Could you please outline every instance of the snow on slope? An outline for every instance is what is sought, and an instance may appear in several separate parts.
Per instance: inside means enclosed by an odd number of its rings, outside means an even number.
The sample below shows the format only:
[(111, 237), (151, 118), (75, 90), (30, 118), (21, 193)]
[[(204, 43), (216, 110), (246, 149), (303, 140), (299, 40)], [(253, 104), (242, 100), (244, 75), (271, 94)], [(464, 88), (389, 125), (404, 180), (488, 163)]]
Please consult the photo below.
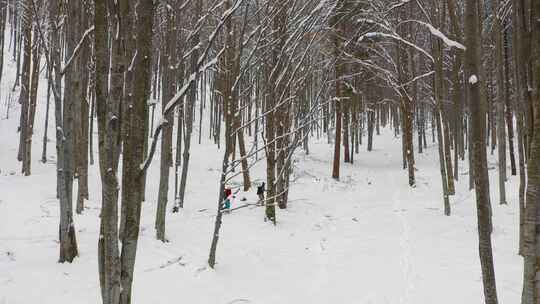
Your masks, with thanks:
[[(224, 304), (254, 303), (261, 304), (340, 303), (379, 304), (483, 303), (478, 252), (474, 193), (469, 191), (466, 163), (461, 163), (461, 173), (456, 196), (452, 197), (452, 217), (443, 216), (437, 149), (434, 144), (417, 158), (417, 189), (408, 188), (406, 171), (401, 170), (401, 142), (384, 130), (382, 135), (375, 138), (375, 151), (367, 153), (363, 146), (353, 165), (343, 164), (341, 182), (330, 179), (331, 146), (323, 142), (312, 144), (310, 155), (298, 153), (288, 211), (278, 210), (278, 227), (263, 222), (263, 208), (243, 208), (225, 216), (217, 256), (216, 270), (207, 269), (206, 264), (215, 213), (221, 152), (206, 139), (202, 145), (194, 144), (184, 211), (178, 214), (167, 213), (167, 243), (156, 242), (153, 226), (155, 216), (158, 181), (158, 161), (154, 161), (148, 178), (147, 199), (143, 206), (142, 226), (137, 256), (133, 297), (134, 303), (165, 304), (178, 302)], [(16, 160), (18, 106), (12, 109), (10, 119), (5, 119), (4, 104), (0, 110), (0, 304), (53, 303), (95, 304), (101, 302), (97, 269), (97, 247), (99, 223), (100, 189), (97, 165), (90, 168), (90, 199), (84, 214), (75, 216), (80, 255), (73, 264), (57, 264), (58, 203), (55, 198), (54, 137), (49, 144), (49, 160), (47, 164), (40, 163), (44, 110), (44, 90), (42, 85), (33, 148), (32, 177), (20, 176), (20, 165)], [(490, 170), (494, 223), (493, 239), (498, 291), (501, 303), (519, 303), (522, 263), (517, 254), (518, 224), (517, 177), (511, 177), (507, 188), (509, 206), (498, 206), (496, 170)], [(10, 62), (3, 82), (0, 100), (4, 100), (13, 78), (14, 70)], [(264, 178), (264, 163), (260, 163), (252, 173), (253, 180)], [(250, 203), (256, 201), (255, 190), (244, 195)], [(53, 116), (49, 136), (54, 136)], [(497, 158), (490, 157), (492, 168)]]

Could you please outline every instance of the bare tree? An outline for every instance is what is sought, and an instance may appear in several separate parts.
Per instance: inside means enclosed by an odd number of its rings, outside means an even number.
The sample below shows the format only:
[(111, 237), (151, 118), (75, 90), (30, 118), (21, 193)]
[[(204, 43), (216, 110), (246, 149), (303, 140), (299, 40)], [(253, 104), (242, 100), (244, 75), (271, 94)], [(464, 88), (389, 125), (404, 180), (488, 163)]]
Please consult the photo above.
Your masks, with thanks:
[(474, 165), (474, 177), (477, 207), (479, 242), (479, 250), (484, 290), (485, 304), (494, 304), (498, 303), (497, 296), (492, 252), (491, 235), (491, 211), (489, 191), (489, 179), (487, 169), (487, 163), (485, 145), (486, 138), (485, 133), (486, 102), (485, 97), (481, 91), (484, 84), (484, 76), (481, 70), (480, 24), (478, 19), (479, 13), (479, 1), (475, 0), (467, 0), (465, 9), (466, 13), (465, 18), (465, 40), (467, 49), (465, 59), (468, 81), (468, 86), (470, 94), (469, 99), (469, 105), (471, 113), (472, 133), (472, 146)]

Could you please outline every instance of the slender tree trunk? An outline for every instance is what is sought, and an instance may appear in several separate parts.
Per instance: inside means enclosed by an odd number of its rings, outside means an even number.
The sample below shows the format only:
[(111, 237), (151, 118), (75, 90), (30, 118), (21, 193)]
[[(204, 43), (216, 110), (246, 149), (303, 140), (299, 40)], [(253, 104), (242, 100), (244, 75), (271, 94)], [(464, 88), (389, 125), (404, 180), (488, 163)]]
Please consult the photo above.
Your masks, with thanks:
[[(32, 65), (30, 83), (30, 90), (28, 115), (27, 130), (26, 148), (24, 149), (26, 154), (24, 158), (26, 163), (26, 173), (29, 174), (31, 173), (31, 168), (32, 140), (34, 129), (35, 118), (37, 102), (37, 93), (39, 82), (40, 67), (41, 51), (40, 46), (37, 42), (37, 38), (32, 52)], [(34, 29), (34, 37), (37, 37), (37, 29)]]
[[(55, 107), (56, 140), (57, 162), (57, 193), (60, 203), (59, 241), (60, 245), (59, 260), (60, 263), (71, 262), (78, 254), (72, 208), (72, 194), (71, 190), (72, 174), (71, 169), (65, 158), (68, 132), (66, 132), (66, 126), (64, 122), (61, 91), (60, 56), (59, 30), (57, 26), (58, 22), (59, 12), (58, 2), (55, 0), (50, 0), (48, 4), (49, 13), (48, 20), (51, 25), (49, 29), (50, 41), (50, 46), (47, 52), (47, 67), (50, 75), (54, 72), (54, 84), (53, 88)], [(44, 34), (39, 30), (41, 41), (44, 41)]]
[[(118, 141), (120, 134), (119, 118), (120, 114), (120, 102), (123, 86), (123, 56), (120, 46), (121, 33), (119, 28), (121, 16), (121, 11), (113, 8), (119, 8), (112, 1), (96, 0), (95, 6), (94, 24), (95, 28), (95, 63), (96, 67), (95, 78), (95, 97), (98, 125), (98, 136), (99, 162), (102, 190), (102, 201), (100, 229), (100, 237), (98, 241), (98, 263), (103, 304), (117, 304), (120, 299), (121, 288), (120, 277), (121, 273), (118, 240), (118, 180), (117, 176), (119, 148)], [(114, 27), (110, 30), (119, 34), (112, 37), (108, 36), (108, 23)], [(111, 38), (111, 49), (109, 54), (108, 42)], [(110, 66), (110, 78), (108, 71)]]
[(42, 151), (42, 155), (41, 159), (42, 163), (46, 163), (47, 161), (47, 156), (48, 134), (49, 121), (50, 105), (50, 101), (51, 87), (53, 79), (52, 78), (53, 76), (47, 70), (47, 92), (45, 121), (44, 130), (43, 140)]
[[(197, 99), (197, 88), (199, 82), (195, 81), (190, 87), (186, 102), (185, 110), (184, 123), (185, 127), (183, 159), (182, 164), (183, 162), (178, 198), (178, 204), (181, 209), (184, 206), (185, 194), (188, 176), (188, 171), (190, 160), (190, 154), (194, 117), (194, 110)], [(197, 48), (195, 48), (190, 58), (190, 67), (188, 70), (194, 73), (197, 66), (197, 61), (199, 56), (199, 52)], [(201, 14), (202, 6), (201, 0), (197, 0), (194, 4), (195, 13), (192, 20), (195, 22)], [(199, 35), (195, 34), (192, 38), (191, 44), (193, 47), (199, 44)], [(202, 99), (198, 101), (202, 103)]]
[(125, 230), (122, 236), (121, 269), (121, 285), (120, 304), (130, 304), (136, 253), (140, 226), (141, 206), (143, 195), (144, 172), (141, 171), (141, 165), (144, 161), (144, 148), (147, 131), (145, 121), (148, 115), (147, 102), (150, 96), (152, 33), (154, 14), (154, 0), (142, 0), (135, 6), (137, 19), (135, 29), (137, 34), (136, 39), (136, 57), (133, 63), (133, 107), (128, 118), (126, 130), (130, 135), (125, 143), (123, 157), (126, 164), (130, 164), (123, 167), (123, 177), (122, 192), (127, 192), (126, 196), (121, 198), (126, 212)]
[(506, 192), (505, 188), (506, 176), (506, 150), (505, 101), (504, 90), (505, 86), (503, 48), (503, 23), (497, 13), (500, 5), (500, 1), (496, 1), (493, 5), (493, 14), (495, 17), (493, 32), (495, 43), (496, 84), (497, 99), (496, 108), (496, 117), (497, 121), (496, 126), (498, 146), (499, 174), (498, 173), (499, 187), (499, 200), (500, 204), (506, 204)]
[(338, 1), (335, 12), (333, 17), (332, 26), (335, 32), (333, 35), (333, 48), (335, 60), (335, 64), (334, 68), (335, 72), (335, 96), (334, 100), (335, 116), (335, 129), (334, 154), (332, 174), (332, 178), (339, 180), (340, 176), (340, 162), (342, 127), (342, 104), (346, 102), (345, 99), (343, 79), (345, 75), (345, 69), (342, 57), (342, 49), (343, 45), (342, 38), (344, 34), (345, 28), (343, 17), (343, 12), (345, 4), (344, 1)]
[[(229, 149), (229, 145), (226, 145), (222, 165), (222, 170), (219, 187), (218, 204), (217, 212), (215, 222), (214, 228), (214, 232), (212, 236), (210, 251), (209, 255), (208, 264), (211, 268), (214, 268), (216, 263), (216, 252), (220, 234), (219, 235), (222, 222), (223, 209), (222, 207), (225, 199), (224, 195), (227, 172), (229, 165), (229, 156), (230, 152)], [(225, 132), (230, 136), (230, 130)], [(230, 126), (225, 128), (230, 129)]]
[[(158, 201), (155, 224), (156, 234), (156, 239), (166, 242), (165, 233), (165, 227), (166, 211), (169, 193), (170, 165), (172, 162), (172, 149), (174, 121), (174, 112), (172, 111), (167, 115), (164, 113), (166, 104), (173, 96), (176, 81), (175, 76), (176, 69), (170, 68), (176, 66), (176, 24), (174, 11), (169, 8), (165, 13), (165, 22), (161, 24), (164, 34), (163, 38), (162, 65), (162, 114), (167, 123), (164, 126), (161, 141), (160, 176), (159, 182)], [(184, 169), (187, 164), (184, 161)], [(191, 122), (185, 121), (189, 124)]]
[(18, 160), (22, 162), (22, 168), (21, 172), (26, 176), (30, 175), (30, 169), (28, 166), (31, 162), (26, 158), (29, 156), (26, 151), (28, 147), (27, 142), (30, 135), (28, 134), (29, 128), (29, 113), (31, 106), (30, 93), (32, 46), (32, 19), (33, 17), (30, 0), (26, 0), (23, 5), (23, 9), (21, 21), (23, 45), (23, 61), (21, 75), (21, 89), (19, 97), (19, 103), (21, 106), (21, 110), (19, 127), (20, 137), (18, 155)]
[[(514, 137), (514, 127), (512, 110), (510, 98), (510, 85), (508, 85), (511, 80), (510, 73), (509, 44), (508, 37), (507, 22), (505, 21), (502, 28), (505, 28), (503, 36), (504, 64), (504, 70), (505, 94), (504, 96), (506, 109), (504, 114), (507, 127), (509, 152), (511, 167), (511, 173), (513, 176), (517, 175), (516, 162), (515, 158)], [(516, 85), (516, 89), (518, 89), (519, 85)]]
[(540, 2), (532, 0), (531, 4), (532, 38), (531, 42), (532, 88), (533, 92), (532, 97), (533, 114), (532, 128), (531, 132), (529, 156), (527, 164), (527, 181), (525, 203), (525, 217), (523, 230), (524, 276), (523, 285), (522, 304), (535, 304), (540, 303), (540, 254), (538, 248), (540, 240), (540, 217), (538, 205), (540, 198), (540, 119), (538, 118), (540, 114)]
[[(76, 127), (77, 137), (76, 153), (78, 184), (78, 189), (76, 211), (79, 215), (84, 209), (84, 201), (89, 199), (88, 178), (88, 158), (89, 132), (88, 121), (89, 117), (88, 94), (87, 92), (89, 83), (88, 72), (85, 68), (88, 64), (90, 53), (90, 46), (85, 41), (75, 63), (76, 67), (74, 67), (76, 72), (75, 76), (79, 83), (79, 91), (77, 95), (79, 105), (77, 111), (78, 122)], [(79, 23), (78, 38), (80, 40), (88, 25), (88, 19), (85, 5), (81, 5), (78, 12), (80, 21)]]
[(481, 34), (479, 20), (479, 4), (478, 0), (467, 0), (465, 10), (466, 14), (465, 19), (465, 39), (467, 48), (465, 57), (470, 97), (469, 105), (472, 117), (471, 124), (473, 140), (472, 141), (474, 174), (477, 208), (479, 243), (479, 252), (481, 265), (484, 290), (484, 298), (486, 304), (498, 304), (492, 251), (491, 236), (491, 218), (489, 190), (489, 181), (487, 167), (485, 126), (486, 108), (486, 102), (485, 97), (481, 92), (485, 83), (481, 70)]
[[(523, 9), (521, 0), (513, 0), (512, 20), (513, 30), (513, 56), (515, 64), (514, 77), (516, 84), (516, 118), (518, 141), (517, 145), (519, 162), (519, 196), (520, 228), (519, 252), (523, 257), (525, 253), (524, 229), (525, 225), (525, 199), (526, 171), (525, 167), (526, 157), (525, 145), (526, 139), (525, 120), (527, 101), (528, 97), (527, 70), (526, 57), (524, 47), (525, 32), (523, 23), (522, 14)], [(522, 304), (530, 303), (527, 297), (523, 297)], [(526, 285), (524, 285), (524, 292), (527, 290)], [(524, 282), (528, 281), (525, 276)]]
[(443, 194), (444, 214), (447, 216), (451, 216), (451, 206), (449, 201), (448, 184), (447, 179), (448, 175), (447, 175), (445, 163), (444, 159), (444, 149), (443, 147), (444, 143), (440, 113), (438, 107), (434, 107), (433, 109), (436, 122), (437, 133), (438, 141), (438, 145), (439, 161), (441, 178), (442, 182)]

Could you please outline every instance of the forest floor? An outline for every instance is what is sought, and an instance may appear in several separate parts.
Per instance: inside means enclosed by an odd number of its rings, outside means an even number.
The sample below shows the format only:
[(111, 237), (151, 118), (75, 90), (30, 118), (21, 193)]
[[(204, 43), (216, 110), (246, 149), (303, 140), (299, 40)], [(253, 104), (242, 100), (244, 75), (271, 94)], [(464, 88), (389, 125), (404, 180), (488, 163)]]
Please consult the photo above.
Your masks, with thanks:
[[(206, 266), (216, 210), (222, 152), (208, 140), (208, 128), (203, 128), (203, 144), (197, 144), (198, 132), (197, 127), (194, 133), (185, 208), (178, 214), (167, 213), (167, 244), (155, 239), (154, 223), (159, 175), (159, 161), (155, 160), (148, 173), (147, 201), (143, 203), (141, 232), (138, 249), (133, 292), (134, 303), (165, 304), (178, 302), (224, 304), (254, 303), (261, 304), (314, 303), (403, 304), (483, 303), (483, 295), (478, 250), (474, 193), (468, 190), (467, 163), (461, 162), (456, 196), (451, 197), (452, 216), (444, 217), (437, 146), (432, 143), (423, 154), (417, 154), (417, 188), (408, 187), (407, 171), (402, 170), (401, 142), (387, 129), (374, 139), (374, 151), (368, 153), (363, 145), (353, 164), (341, 165), (341, 182), (330, 178), (333, 147), (323, 141), (311, 143), (309, 156), (300, 150), (296, 156), (288, 210), (277, 210), (277, 227), (263, 221), (264, 209), (259, 207), (242, 208), (224, 216), (215, 271)], [(90, 198), (82, 215), (74, 215), (80, 255), (72, 264), (57, 264), (59, 207), (55, 197), (54, 116), (50, 118), (48, 163), (40, 163), (45, 103), (42, 83), (34, 136), (32, 175), (26, 178), (20, 174), (20, 163), (16, 161), (18, 138), (17, 131), (19, 108), (15, 98), (7, 120), (5, 98), (13, 83), (12, 64), (8, 64), (0, 105), (0, 304), (100, 303), (97, 257), (100, 201), (99, 173), (97, 163), (97, 146), (95, 152), (96, 165), (90, 167)], [(489, 157), (494, 229), (493, 240), (497, 286), (501, 303), (518, 303), (521, 292), (522, 259), (517, 255), (519, 213), (517, 193), (518, 177), (511, 176), (507, 185), (509, 205), (498, 205), (496, 154)], [(257, 201), (255, 188), (248, 193), (239, 193), (232, 207)], [(263, 181), (265, 165), (263, 160), (250, 172), (255, 183)]]

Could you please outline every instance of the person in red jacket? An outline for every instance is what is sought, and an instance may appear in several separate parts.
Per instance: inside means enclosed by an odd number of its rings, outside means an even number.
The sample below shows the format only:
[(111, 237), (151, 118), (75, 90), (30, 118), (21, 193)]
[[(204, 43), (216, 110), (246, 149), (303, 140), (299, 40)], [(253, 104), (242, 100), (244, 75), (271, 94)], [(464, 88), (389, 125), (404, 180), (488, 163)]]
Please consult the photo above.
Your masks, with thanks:
[(225, 199), (222, 208), (225, 210), (230, 210), (232, 197), (232, 190), (229, 188), (225, 188), (225, 193), (224, 191), (225, 197)]

